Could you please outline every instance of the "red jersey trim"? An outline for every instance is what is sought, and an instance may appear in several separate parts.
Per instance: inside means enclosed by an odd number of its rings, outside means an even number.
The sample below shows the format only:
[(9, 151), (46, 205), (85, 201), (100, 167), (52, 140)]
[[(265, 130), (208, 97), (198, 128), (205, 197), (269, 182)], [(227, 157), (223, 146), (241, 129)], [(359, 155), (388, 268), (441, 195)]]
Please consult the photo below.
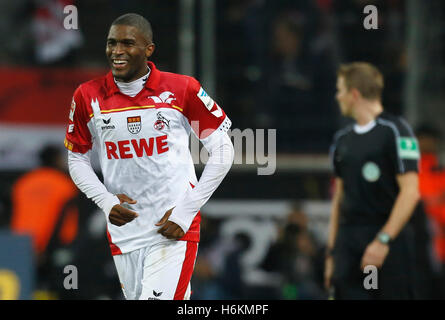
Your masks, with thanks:
[(201, 215), (200, 210), (196, 215), (188, 231), (187, 232), (182, 238), (178, 239), (178, 241), (186, 241), (199, 242), (200, 240), (200, 227)]
[(85, 153), (89, 150), (91, 149), (92, 145), (80, 145), (69, 141), (65, 136), (64, 143), (65, 148), (73, 152), (76, 152), (84, 154)]
[(112, 256), (117, 255), (121, 255), (122, 253), (119, 247), (112, 242), (111, 236), (108, 230), (107, 231), (107, 237), (111, 251)]
[[(111, 113), (122, 112), (130, 110), (148, 109), (155, 108), (173, 108), (181, 112), (182, 114), (183, 110), (183, 109), (177, 106), (173, 105), (169, 106), (170, 107), (164, 106), (149, 105), (147, 106), (133, 106), (120, 108), (114, 109), (105, 110), (101, 110), (101, 113)], [(93, 113), (88, 116), (91, 118), (95, 115)]]
[(176, 300), (184, 300), (184, 298), (186, 291), (191, 279), (196, 259), (198, 246), (196, 243), (191, 242), (187, 242), (186, 247), (187, 245), (185, 256), (180, 275), (173, 299)]

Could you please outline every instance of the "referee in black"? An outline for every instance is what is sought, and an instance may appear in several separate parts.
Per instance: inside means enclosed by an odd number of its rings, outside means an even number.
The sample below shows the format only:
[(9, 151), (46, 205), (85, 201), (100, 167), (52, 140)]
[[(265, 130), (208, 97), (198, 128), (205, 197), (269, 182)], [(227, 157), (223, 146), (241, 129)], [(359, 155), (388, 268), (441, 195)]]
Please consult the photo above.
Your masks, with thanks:
[(336, 133), (331, 150), (331, 154), (335, 175), (335, 191), (333, 196), (325, 265), (325, 286), (333, 291), (333, 299), (415, 299), (415, 294), (413, 277), (415, 273), (413, 252), (412, 233), (407, 224), (419, 200), (418, 181), (418, 169), (419, 151), (417, 141), (409, 125), (402, 118), (391, 115), (384, 111), (381, 101), (383, 86), (383, 76), (376, 67), (363, 61), (340, 65), (337, 75), (337, 92), (336, 96), (342, 115), (354, 118), (355, 122)]

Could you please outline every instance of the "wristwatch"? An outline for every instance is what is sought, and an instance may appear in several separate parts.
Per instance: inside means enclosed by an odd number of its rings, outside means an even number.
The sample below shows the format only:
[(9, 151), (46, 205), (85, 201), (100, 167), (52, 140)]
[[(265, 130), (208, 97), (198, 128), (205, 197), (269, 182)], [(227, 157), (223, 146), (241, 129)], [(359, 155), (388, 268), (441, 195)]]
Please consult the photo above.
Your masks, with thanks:
[(379, 232), (377, 235), (377, 240), (383, 244), (389, 245), (392, 239), (391, 239), (390, 235), (384, 232)]

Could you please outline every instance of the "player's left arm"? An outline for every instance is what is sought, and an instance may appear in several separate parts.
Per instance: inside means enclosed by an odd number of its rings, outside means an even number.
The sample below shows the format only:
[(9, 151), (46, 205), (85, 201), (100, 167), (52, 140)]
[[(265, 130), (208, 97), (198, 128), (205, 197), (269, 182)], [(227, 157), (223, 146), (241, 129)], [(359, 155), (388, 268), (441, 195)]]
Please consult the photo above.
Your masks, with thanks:
[(162, 227), (157, 231), (169, 239), (178, 239), (184, 236), (191, 224), (196, 214), (200, 209), (208, 200), (223, 180), (230, 169), (234, 158), (234, 149), (231, 140), (226, 132), (218, 132), (216, 131), (205, 139), (201, 141), (209, 153), (209, 158), (205, 166), (201, 176), (195, 187), (189, 191), (175, 207), (167, 211), (161, 220), (156, 225)]
[(391, 239), (395, 239), (411, 217), (420, 199), (420, 193), (418, 187), (418, 173), (413, 171), (397, 175), (397, 180), (400, 190), (388, 220), (381, 231), (387, 233)]
[(157, 231), (169, 239), (178, 239), (185, 235), (198, 211), (208, 200), (221, 183), (231, 167), (234, 157), (234, 148), (227, 131), (230, 127), (231, 122), (223, 111), (205, 92), (196, 80), (192, 79), (190, 87), (186, 115), (193, 131), (200, 140), (208, 152), (209, 157), (202, 174), (198, 182), (195, 187), (187, 192), (178, 202), (175, 207), (167, 211), (162, 218), (156, 225), (162, 227)]
[[(397, 237), (411, 217), (420, 199), (418, 176), (418, 161), (420, 157), (417, 140), (408, 124), (402, 120), (399, 126), (396, 127), (394, 141), (392, 141), (389, 149), (394, 165), (396, 172), (396, 178), (399, 188), (399, 192), (397, 196), (388, 219), (380, 232), (386, 233), (392, 241)], [(390, 245), (381, 242), (376, 239), (367, 246), (363, 256), (361, 265), (363, 269), (367, 265), (374, 265), (381, 268), (390, 249)]]
[[(400, 190), (388, 220), (380, 231), (389, 235), (393, 241), (399, 234), (411, 217), (420, 198), (420, 194), (418, 188), (418, 176), (416, 172), (409, 172), (397, 175), (397, 180)], [(381, 267), (390, 249), (390, 245), (384, 244), (377, 240), (375, 240), (369, 244), (362, 259), (362, 269), (367, 265), (374, 265), (377, 267)]]

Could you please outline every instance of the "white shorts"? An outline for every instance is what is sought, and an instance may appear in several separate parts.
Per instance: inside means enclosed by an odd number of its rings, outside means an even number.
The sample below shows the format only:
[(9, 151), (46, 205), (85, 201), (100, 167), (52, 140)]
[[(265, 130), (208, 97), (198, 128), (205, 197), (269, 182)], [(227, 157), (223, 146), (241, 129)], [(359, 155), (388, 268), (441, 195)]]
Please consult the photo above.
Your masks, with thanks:
[(127, 253), (113, 256), (116, 267), (123, 291), (124, 295), (127, 300), (189, 300), (191, 292), (190, 282), (196, 259), (198, 246), (198, 242), (182, 241), (174, 241), (172, 240), (149, 246)]

